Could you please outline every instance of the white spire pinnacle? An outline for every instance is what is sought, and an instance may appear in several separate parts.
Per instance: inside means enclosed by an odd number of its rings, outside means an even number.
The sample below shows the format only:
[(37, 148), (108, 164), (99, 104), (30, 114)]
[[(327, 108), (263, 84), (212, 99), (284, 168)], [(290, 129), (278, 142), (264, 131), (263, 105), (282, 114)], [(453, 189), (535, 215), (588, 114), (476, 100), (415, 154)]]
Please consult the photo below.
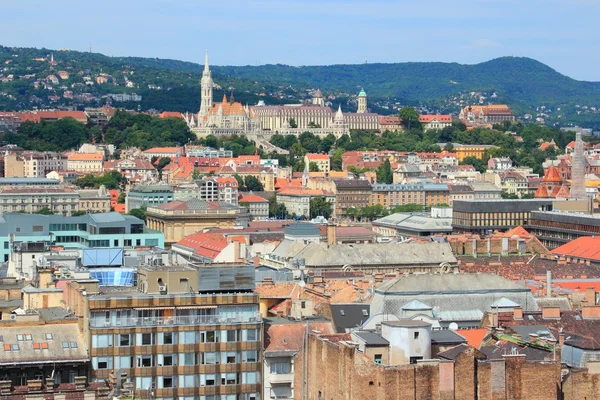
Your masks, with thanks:
[(206, 51), (205, 55), (205, 59), (204, 72), (209, 72), (209, 64), (208, 51)]

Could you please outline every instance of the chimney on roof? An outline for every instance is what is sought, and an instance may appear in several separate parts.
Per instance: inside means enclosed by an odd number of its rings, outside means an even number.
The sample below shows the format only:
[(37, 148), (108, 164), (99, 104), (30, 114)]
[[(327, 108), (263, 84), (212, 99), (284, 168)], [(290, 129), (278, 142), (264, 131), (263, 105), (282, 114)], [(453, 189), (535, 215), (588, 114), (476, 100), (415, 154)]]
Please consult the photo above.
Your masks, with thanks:
[(559, 334), (559, 347), (562, 348), (564, 344), (565, 338), (565, 334), (561, 332)]
[(551, 270), (547, 270), (546, 277), (546, 297), (551, 297), (552, 295), (552, 275)]
[(561, 314), (560, 311), (560, 307), (542, 307), (542, 318), (545, 319), (560, 319)]
[(333, 224), (328, 224), (327, 227), (327, 241), (328, 245), (332, 245), (337, 243), (336, 226)]
[(523, 311), (522, 307), (515, 307), (513, 310), (513, 319), (516, 320), (522, 320), (523, 318)]
[(585, 290), (585, 301), (586, 305), (596, 305), (596, 297), (595, 288), (593, 287), (587, 287)]

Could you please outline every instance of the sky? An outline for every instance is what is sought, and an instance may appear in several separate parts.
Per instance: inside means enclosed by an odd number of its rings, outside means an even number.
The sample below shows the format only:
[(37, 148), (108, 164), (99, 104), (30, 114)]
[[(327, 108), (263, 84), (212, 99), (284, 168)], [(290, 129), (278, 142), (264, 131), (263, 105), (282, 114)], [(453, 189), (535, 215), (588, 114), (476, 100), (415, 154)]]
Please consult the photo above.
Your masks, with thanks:
[(272, 63), (295, 65), (317, 65), (385, 62), (438, 61), (474, 64), (502, 56), (520, 56), (533, 58), (577, 80), (600, 81), (600, 0), (259, 0), (105, 0), (101, 2), (82, 0), (63, 0), (59, 2), (44, 0), (2, 0), (4, 16), (0, 25), (0, 45), (90, 51), (116, 56), (132, 56), (166, 58), (203, 63), (205, 50), (209, 52), (211, 63), (218, 65), (252, 65)]

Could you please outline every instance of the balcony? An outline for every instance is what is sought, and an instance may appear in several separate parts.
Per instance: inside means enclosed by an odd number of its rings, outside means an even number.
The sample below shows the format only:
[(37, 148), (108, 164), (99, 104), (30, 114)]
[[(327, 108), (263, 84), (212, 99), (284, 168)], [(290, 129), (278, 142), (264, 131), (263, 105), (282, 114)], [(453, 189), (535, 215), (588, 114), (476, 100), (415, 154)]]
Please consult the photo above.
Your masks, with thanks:
[(137, 327), (181, 326), (210, 325), (236, 324), (249, 323), (257, 323), (261, 321), (260, 313), (248, 313), (231, 316), (182, 316), (160, 317), (119, 318), (111, 321), (104, 319), (90, 319), (90, 328), (104, 328)]
[(294, 378), (294, 374), (293, 373), (290, 373), (286, 374), (271, 374), (269, 377), (269, 382), (272, 384), (277, 384), (292, 383)]

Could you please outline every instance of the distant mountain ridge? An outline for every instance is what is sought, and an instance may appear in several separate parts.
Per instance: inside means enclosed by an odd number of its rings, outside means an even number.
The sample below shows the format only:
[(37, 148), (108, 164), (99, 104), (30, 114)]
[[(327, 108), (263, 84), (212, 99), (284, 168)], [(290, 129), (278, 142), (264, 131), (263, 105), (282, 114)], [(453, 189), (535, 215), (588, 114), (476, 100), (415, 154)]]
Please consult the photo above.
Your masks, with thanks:
[[(335, 95), (334, 105), (341, 104), (346, 111), (354, 108), (353, 98), (363, 86), (369, 97), (369, 105), (379, 112), (393, 113), (394, 104), (420, 104), (435, 110), (457, 113), (461, 104), (471, 104), (478, 101), (478, 97), (468, 96), (470, 92), (481, 92), (485, 102), (507, 103), (521, 114), (531, 113), (535, 116), (536, 108), (543, 106), (561, 109), (551, 118), (581, 120), (582, 113), (576, 106), (588, 107), (585, 121), (592, 121), (591, 125), (600, 126), (600, 82), (578, 81), (561, 74), (548, 66), (533, 59), (521, 57), (504, 57), (472, 65), (437, 62), (423, 62), (347, 64), (324, 66), (290, 66), (278, 64), (255, 66), (229, 66), (211, 65), (214, 81), (224, 89), (215, 91), (215, 99), (233, 90), (236, 100), (252, 105), (262, 98), (268, 104), (300, 101), (309, 97), (309, 91), (320, 87), (325, 94)], [(197, 111), (199, 104), (199, 82), (202, 66), (196, 63), (165, 59), (132, 57), (110, 57), (95, 53), (0, 47), (0, 86), (0, 110), (33, 107), (51, 107), (46, 91), (54, 91), (53, 102), (59, 105), (75, 104), (62, 98), (66, 87), (70, 92), (73, 87), (89, 92), (98, 99), (110, 93), (135, 93), (143, 95), (143, 102), (124, 106), (175, 111)], [(45, 85), (42, 92), (34, 82), (63, 68), (72, 74), (70, 78), (55, 85)], [(80, 80), (88, 76), (95, 77), (105, 73), (114, 78), (103, 85)], [(55, 68), (48, 67), (47, 63), (38, 61), (40, 57), (48, 58), (52, 51), (57, 64)], [(10, 74), (15, 76), (13, 81), (2, 80)], [(134, 86), (126, 85), (129, 79)]]

